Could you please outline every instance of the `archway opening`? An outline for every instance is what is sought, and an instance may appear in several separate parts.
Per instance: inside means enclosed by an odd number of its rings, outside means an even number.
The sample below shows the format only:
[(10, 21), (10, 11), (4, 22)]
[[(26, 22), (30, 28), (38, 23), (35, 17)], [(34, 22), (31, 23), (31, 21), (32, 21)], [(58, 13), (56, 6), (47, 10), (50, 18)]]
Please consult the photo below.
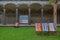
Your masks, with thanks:
[(0, 6), (0, 24), (2, 24), (3, 20), (3, 12), (4, 14), (3, 8), (4, 10), (2, 3)]
[(14, 24), (16, 20), (16, 5), (11, 3), (5, 5), (6, 12), (5, 13), (6, 19), (6, 23), (9, 24)]
[(57, 16), (57, 23), (60, 24), (60, 4), (58, 5)]
[(48, 5), (44, 5), (43, 10), (44, 10), (43, 13), (43, 22), (47, 22), (52, 23), (53, 21), (53, 6), (49, 4)]
[[(19, 23), (28, 23), (28, 18), (27, 18), (29, 16), (29, 12), (28, 12), (28, 5), (27, 4), (21, 4), (18, 6), (18, 19), (19, 19)], [(25, 21), (26, 19), (27, 21)], [(24, 17), (24, 16), (26, 16)], [(27, 17), (25, 18), (25, 17)]]
[(34, 3), (30, 5), (31, 13), (31, 22), (34, 23), (42, 21), (41, 20), (41, 8), (42, 8), (40, 4), (36, 3)]

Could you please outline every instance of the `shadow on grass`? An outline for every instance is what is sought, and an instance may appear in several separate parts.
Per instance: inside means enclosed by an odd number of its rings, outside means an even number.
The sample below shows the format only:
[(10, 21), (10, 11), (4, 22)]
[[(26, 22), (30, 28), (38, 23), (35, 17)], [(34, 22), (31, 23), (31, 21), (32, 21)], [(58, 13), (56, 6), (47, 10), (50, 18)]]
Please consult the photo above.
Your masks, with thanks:
[(45, 36), (50, 37), (57, 37), (59, 35), (57, 33), (49, 32), (36, 32), (37, 36), (43, 36), (47, 37)]

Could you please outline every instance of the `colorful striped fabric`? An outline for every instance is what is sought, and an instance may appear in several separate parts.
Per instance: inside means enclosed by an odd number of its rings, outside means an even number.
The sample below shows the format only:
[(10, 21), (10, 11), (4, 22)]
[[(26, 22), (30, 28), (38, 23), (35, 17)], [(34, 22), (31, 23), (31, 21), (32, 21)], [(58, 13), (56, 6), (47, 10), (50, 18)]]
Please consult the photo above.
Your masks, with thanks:
[(39, 23), (35, 23), (35, 28), (37, 32), (38, 30), (38, 25), (37, 24)]
[(56, 31), (54, 25), (54, 23), (49, 23), (49, 31)]
[(48, 23), (42, 23), (42, 30), (44, 31), (48, 31)]
[(54, 28), (54, 23), (41, 23), (43, 24), (39, 23), (35, 23), (36, 32), (37, 31), (41, 31), (39, 32), (43, 31), (47, 31), (45, 32), (52, 31), (56, 31), (55, 26)]
[(41, 23), (35, 23), (36, 32), (37, 31), (42, 31), (42, 27)]

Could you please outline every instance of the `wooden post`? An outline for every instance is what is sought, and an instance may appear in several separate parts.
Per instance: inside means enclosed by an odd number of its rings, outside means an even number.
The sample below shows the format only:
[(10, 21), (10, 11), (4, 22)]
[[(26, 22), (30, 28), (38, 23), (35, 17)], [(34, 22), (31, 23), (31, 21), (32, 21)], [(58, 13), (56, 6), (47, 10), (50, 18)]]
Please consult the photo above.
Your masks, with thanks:
[(55, 28), (57, 28), (57, 4), (58, 4), (57, 0), (55, 0), (54, 5), (54, 15), (53, 13), (54, 17), (54, 20)]
[(5, 15), (6, 12), (5, 5), (2, 7), (4, 7), (3, 12), (4, 10), (4, 14), (2, 15), (4, 15), (3, 24), (6, 25), (6, 15), (5, 17), (6, 13)]
[(18, 17), (18, 8), (16, 6), (16, 20), (15, 27), (18, 27), (19, 26)]
[(29, 22), (29, 26), (31, 24), (30, 15), (31, 17), (30, 13), (31, 9), (30, 11), (30, 6), (28, 6), (29, 8), (28, 7), (29, 16), (29, 20), (28, 18)]
[(16, 8), (16, 22), (18, 22), (18, 8)]

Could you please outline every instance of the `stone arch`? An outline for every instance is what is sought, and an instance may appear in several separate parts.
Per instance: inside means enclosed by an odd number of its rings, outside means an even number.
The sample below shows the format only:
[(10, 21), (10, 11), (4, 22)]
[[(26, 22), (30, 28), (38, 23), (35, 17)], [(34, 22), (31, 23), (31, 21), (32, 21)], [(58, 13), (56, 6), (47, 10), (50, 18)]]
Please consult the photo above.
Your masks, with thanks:
[(0, 11), (3, 11), (4, 8), (2, 4), (0, 4)]
[(28, 14), (28, 5), (26, 4), (19, 4), (18, 8), (18, 12), (20, 15), (24, 15)]
[(31, 11), (35, 12), (35, 13), (40, 11), (42, 7), (39, 3), (34, 3), (30, 5), (30, 7)]
[(53, 6), (49, 4), (48, 5), (44, 5), (43, 9), (46, 11), (48, 10), (52, 10), (53, 8)]
[(9, 3), (5, 5), (6, 13), (11, 13), (9, 14), (13, 13), (17, 13), (15, 12), (16, 10), (16, 5), (11, 3)]

